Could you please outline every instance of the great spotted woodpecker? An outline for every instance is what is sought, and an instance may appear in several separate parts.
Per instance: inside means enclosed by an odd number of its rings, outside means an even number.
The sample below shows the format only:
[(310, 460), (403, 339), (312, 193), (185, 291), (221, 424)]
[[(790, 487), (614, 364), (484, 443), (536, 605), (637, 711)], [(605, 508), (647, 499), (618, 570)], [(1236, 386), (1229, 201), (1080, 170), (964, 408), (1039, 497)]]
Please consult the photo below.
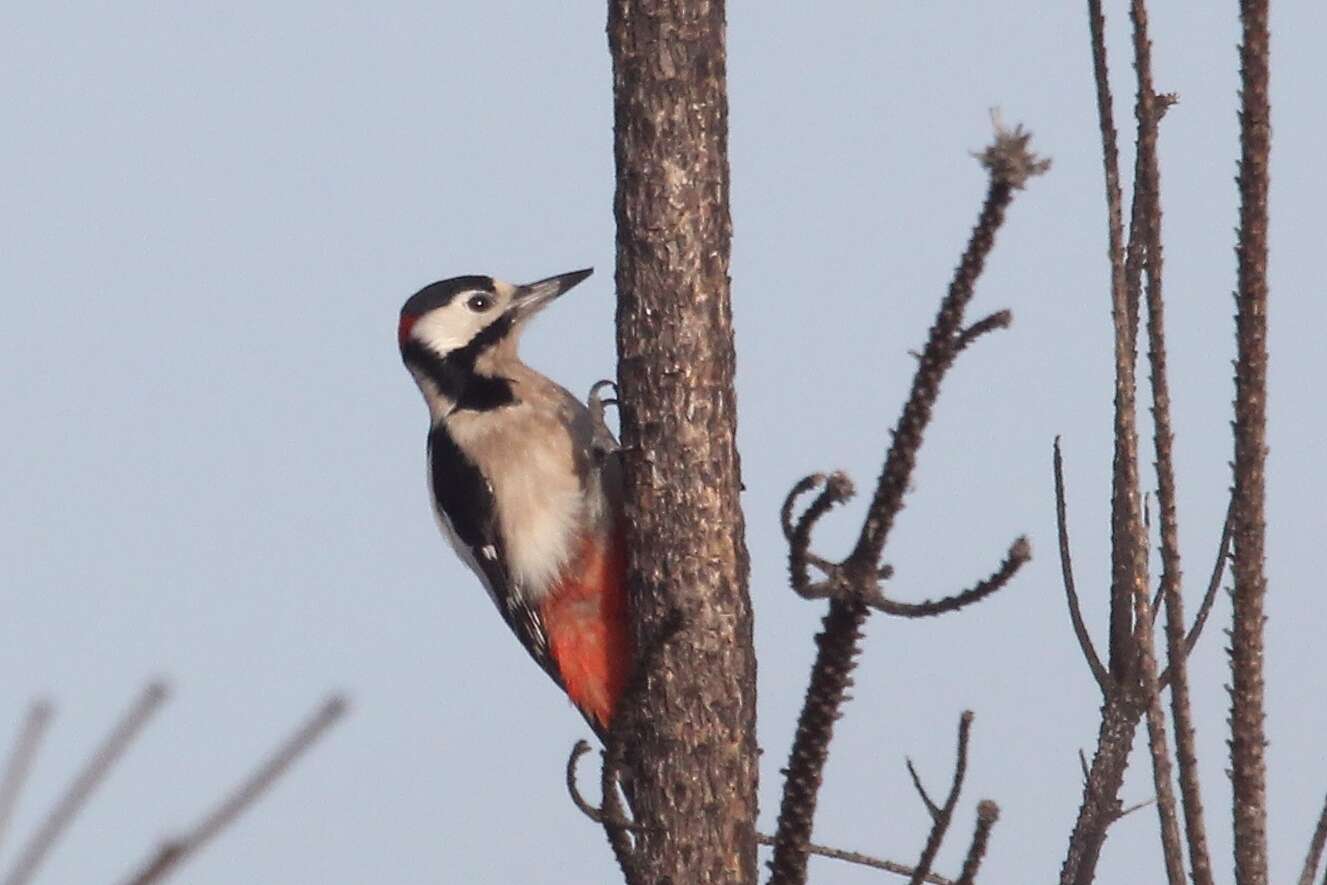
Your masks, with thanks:
[(476, 573), (507, 623), (536, 662), (562, 687), (600, 737), (604, 736), (627, 679), (632, 653), (627, 621), (620, 462), (612, 436), (603, 424), (597, 384), (588, 407), (559, 385), (525, 365), (518, 355), (519, 337), (526, 323), (552, 300), (590, 276), (588, 268), (524, 285), (511, 285), (486, 276), (461, 276), (427, 285), (407, 300), (401, 310), (398, 333), (401, 356), (424, 396), (431, 420), (428, 442), (429, 487), (437, 521), (462, 560)]

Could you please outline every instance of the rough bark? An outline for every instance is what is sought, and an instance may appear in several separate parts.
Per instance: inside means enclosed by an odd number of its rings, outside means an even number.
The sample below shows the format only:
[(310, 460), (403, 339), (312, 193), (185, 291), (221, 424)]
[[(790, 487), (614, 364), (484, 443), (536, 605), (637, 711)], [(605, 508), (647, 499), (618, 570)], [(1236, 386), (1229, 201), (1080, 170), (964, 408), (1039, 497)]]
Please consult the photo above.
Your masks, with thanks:
[[(627, 479), (629, 576), (637, 648), (652, 648), (637, 710), (627, 710), (628, 766), (637, 821), (636, 863), (641, 881), (660, 883), (755, 882), (757, 866), (754, 823), (756, 810), (755, 665), (735, 430), (734, 361), (728, 270), (730, 235), (724, 4), (679, 0), (610, 0), (608, 31), (614, 74), (619, 372), (623, 453)], [(657, 637), (671, 623), (677, 630), (662, 644)]]

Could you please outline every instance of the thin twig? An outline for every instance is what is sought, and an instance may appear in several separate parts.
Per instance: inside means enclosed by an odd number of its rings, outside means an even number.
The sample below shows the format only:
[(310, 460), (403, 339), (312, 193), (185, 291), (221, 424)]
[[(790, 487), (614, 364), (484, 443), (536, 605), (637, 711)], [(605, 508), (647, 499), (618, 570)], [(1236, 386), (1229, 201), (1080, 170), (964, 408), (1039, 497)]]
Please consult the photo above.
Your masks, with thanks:
[[(810, 842), (806, 848), (810, 854), (889, 872), (901, 876), (912, 877), (915, 868), (892, 861), (857, 852), (838, 849)], [(926, 875), (924, 881), (933, 885), (954, 885), (954, 880), (932, 873)], [(776, 843), (773, 836), (757, 832), (756, 840), (759, 845), (772, 846)]]
[(1185, 639), (1185, 654), (1191, 654), (1200, 636), (1216, 597), (1225, 569), (1226, 564), (1229, 559), (1234, 527), (1234, 498), (1232, 494), (1219, 545), (1219, 550), (1209, 583), (1195, 620)]
[(25, 717), (6, 763), (3, 776), (0, 780), (0, 845), (2, 843), (19, 796), (30, 772), (38, 748), (51, 718), (53, 710), (52, 705), (44, 699), (38, 699), (31, 704)]
[[(1058, 541), (1063, 580), (1071, 623), (1081, 650), (1104, 698), (1113, 692), (1113, 684), (1095, 649), (1083, 618), (1074, 579), (1067, 519), (1067, 505), (1060, 442), (1060, 437), (1056, 436), (1053, 448), (1053, 463)], [(1084, 761), (1085, 777), (1087, 767)]]
[[(1233, 527), (1234, 512), (1233, 508), (1234, 500), (1232, 495), (1228, 508), (1219, 543), (1219, 549), (1210, 579), (1196, 617), (1184, 640), (1184, 656), (1191, 655), (1200, 637), (1216, 598), (1229, 556)], [(1158, 679), (1163, 690), (1170, 685), (1171, 669), (1169, 663)]]
[(347, 705), (343, 697), (337, 695), (329, 698), (246, 779), (233, 790), (195, 826), (182, 836), (165, 841), (157, 851), (126, 880), (126, 885), (146, 885), (164, 880), (177, 871), (182, 864), (191, 859), (222, 831), (247, 810), (306, 752), (346, 713)]
[[(921, 885), (939, 850), (951, 821), (961, 790), (966, 771), (968, 745), (973, 713), (965, 710), (961, 715), (959, 724), (955, 767), (950, 789), (944, 804), (932, 814), (933, 824), (911, 879), (909, 885)], [(928, 802), (928, 808), (933, 804)]]
[(151, 682), (124, 714), (72, 782), (34, 834), (23, 848), (4, 881), (4, 885), (24, 885), (29, 882), (51, 848), (105, 777), (138, 735), (143, 727), (167, 697), (168, 692), (164, 682)]
[(915, 789), (934, 822), (941, 814), (941, 808), (930, 797), (920, 779), (911, 759), (906, 757), (905, 764)]
[(960, 332), (956, 346), (956, 352), (960, 352), (980, 337), (995, 330), (1008, 328), (1012, 323), (1012, 312), (1006, 309), (995, 312), (965, 328)]
[(1321, 859), (1325, 844), (1327, 844), (1327, 802), (1325, 802), (1317, 822), (1306, 856), (1303, 869), (1298, 880), (1298, 885), (1312, 885)]
[(990, 831), (998, 820), (1000, 812), (997, 804), (989, 800), (982, 800), (977, 806), (977, 821), (973, 837), (959, 878), (956, 885), (973, 885), (975, 878), (985, 854), (989, 840)]

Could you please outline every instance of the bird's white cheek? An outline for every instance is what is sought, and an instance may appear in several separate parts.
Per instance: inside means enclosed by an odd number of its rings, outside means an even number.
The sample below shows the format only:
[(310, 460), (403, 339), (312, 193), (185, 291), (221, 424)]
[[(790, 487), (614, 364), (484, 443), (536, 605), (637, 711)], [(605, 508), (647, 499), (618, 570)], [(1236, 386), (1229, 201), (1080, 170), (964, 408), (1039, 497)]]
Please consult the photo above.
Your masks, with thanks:
[(477, 329), (477, 325), (472, 314), (454, 309), (450, 306), (433, 312), (417, 321), (411, 331), (412, 336), (439, 354), (444, 355), (462, 347), (470, 341)]

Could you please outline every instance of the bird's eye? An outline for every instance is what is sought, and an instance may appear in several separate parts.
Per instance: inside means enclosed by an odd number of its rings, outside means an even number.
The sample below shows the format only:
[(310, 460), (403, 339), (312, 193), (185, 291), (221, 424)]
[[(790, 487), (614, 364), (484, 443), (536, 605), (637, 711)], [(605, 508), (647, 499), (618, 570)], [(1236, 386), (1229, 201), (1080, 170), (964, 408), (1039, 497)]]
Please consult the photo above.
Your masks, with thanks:
[(493, 299), (491, 295), (479, 293), (472, 296), (468, 299), (466, 303), (469, 309), (477, 313), (481, 313), (490, 309), (493, 305)]

